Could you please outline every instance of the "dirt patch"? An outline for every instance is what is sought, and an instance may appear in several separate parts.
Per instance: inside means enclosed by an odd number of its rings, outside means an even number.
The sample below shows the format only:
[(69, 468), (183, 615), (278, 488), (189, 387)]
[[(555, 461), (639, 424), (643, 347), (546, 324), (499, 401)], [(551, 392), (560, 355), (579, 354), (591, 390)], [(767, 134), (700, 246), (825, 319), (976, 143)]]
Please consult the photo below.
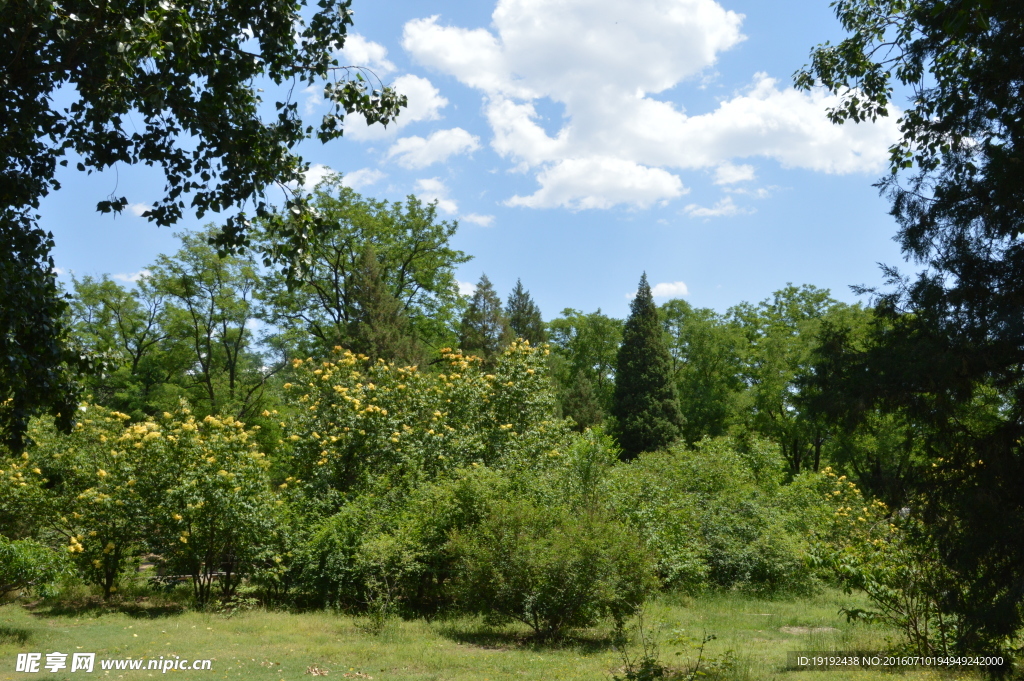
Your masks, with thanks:
[(821, 633), (839, 631), (833, 627), (807, 627), (799, 626), (797, 627), (781, 627), (780, 631), (784, 633), (795, 635), (814, 633)]

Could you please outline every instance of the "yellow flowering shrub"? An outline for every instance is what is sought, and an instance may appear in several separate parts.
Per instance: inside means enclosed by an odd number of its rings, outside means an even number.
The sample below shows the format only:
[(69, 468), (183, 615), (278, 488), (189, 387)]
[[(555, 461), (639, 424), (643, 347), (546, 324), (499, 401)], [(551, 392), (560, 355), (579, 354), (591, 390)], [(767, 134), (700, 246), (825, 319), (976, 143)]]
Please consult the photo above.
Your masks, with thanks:
[(428, 371), (415, 366), (403, 367), (340, 350), (328, 361), (294, 360), (297, 381), (285, 385), (286, 394), (299, 414), (291, 420), (286, 442), (292, 442), (295, 468), (303, 479), (341, 491), (366, 489), (375, 482), (411, 486), (468, 465), (483, 465), (516, 469), (534, 469), (547, 466), (561, 455), (571, 433), (565, 423), (555, 417), (555, 402), (545, 370), (544, 351), (521, 341), (512, 344), (498, 359), (492, 373), (485, 373), (479, 358), (444, 348), (439, 365)]
[(265, 458), (255, 446), (251, 433), (236, 420), (211, 416), (198, 422), (184, 405), (175, 414), (165, 413), (162, 419), (131, 423), (129, 416), (94, 405), (82, 405), (77, 423), (69, 435), (60, 434), (45, 419), (33, 422), (28, 432), (34, 443), (21, 458), (6, 459), (0, 466), (0, 493), (53, 537), (58, 537), (86, 580), (101, 587), (106, 598), (116, 591), (117, 580), (127, 565), (145, 551), (157, 551), (171, 563), (172, 569), (192, 575), (198, 601), (208, 599), (214, 573), (225, 573), (220, 586), (227, 596), (252, 560), (262, 537), (272, 531), (273, 501), (267, 480)]

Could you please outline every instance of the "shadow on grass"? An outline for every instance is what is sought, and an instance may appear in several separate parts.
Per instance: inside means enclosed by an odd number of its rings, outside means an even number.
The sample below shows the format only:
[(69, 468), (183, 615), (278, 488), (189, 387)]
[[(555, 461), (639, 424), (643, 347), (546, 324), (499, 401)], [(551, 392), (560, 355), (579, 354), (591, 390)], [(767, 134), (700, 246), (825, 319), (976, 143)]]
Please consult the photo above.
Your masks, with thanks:
[(22, 645), (27, 642), (31, 635), (31, 630), (4, 626), (0, 626), (0, 644), (15, 644)]
[(178, 603), (162, 601), (152, 602), (145, 600), (117, 600), (105, 601), (98, 597), (88, 597), (88, 598), (50, 603), (37, 604), (29, 609), (32, 614), (41, 617), (79, 617), (89, 615), (98, 617), (104, 614), (115, 613), (124, 614), (137, 619), (154, 619), (178, 615), (185, 612), (186, 608)]
[(613, 641), (609, 633), (592, 630), (572, 631), (558, 638), (542, 637), (529, 630), (490, 626), (478, 621), (472, 622), (454, 620), (438, 623), (434, 630), (441, 636), (460, 644), (491, 650), (527, 649), (534, 650), (572, 650), (586, 655), (612, 649)]

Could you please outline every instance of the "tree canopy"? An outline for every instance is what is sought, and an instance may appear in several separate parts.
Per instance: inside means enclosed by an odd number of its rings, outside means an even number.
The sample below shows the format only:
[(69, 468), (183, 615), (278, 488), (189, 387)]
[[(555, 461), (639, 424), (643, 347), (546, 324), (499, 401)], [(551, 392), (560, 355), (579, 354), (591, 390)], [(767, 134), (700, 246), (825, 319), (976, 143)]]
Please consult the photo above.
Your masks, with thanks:
[(877, 320), (865, 341), (840, 325), (826, 330), (816, 376), (820, 389), (832, 393), (832, 413), (849, 421), (865, 420), (876, 406), (915, 423), (921, 446), (933, 462), (918, 479), (916, 505), (961, 589), (948, 592), (941, 606), (966, 622), (958, 645), (962, 650), (993, 649), (1024, 624), (1020, 585), (1024, 579), (1024, 451), (1024, 278), (1024, 168), (1020, 163), (1024, 140), (1024, 17), (1019, 4), (968, 0), (840, 0), (834, 7), (849, 36), (838, 45), (822, 45), (813, 51), (811, 65), (797, 75), (797, 86), (808, 88), (819, 82), (840, 96), (840, 104), (830, 113), (835, 122), (861, 121), (888, 114), (896, 81), (912, 89), (911, 105), (900, 116), (901, 137), (891, 149), (890, 174), (876, 185), (890, 199), (904, 256), (923, 270), (910, 278), (887, 266), (889, 289), (878, 293)]
[[(372, 88), (362, 70), (340, 64), (336, 57), (351, 22), (350, 0), (322, 0), (308, 19), (302, 2), (282, 1), (254, 4), (235, 1), (155, 3), (134, 0), (7, 1), (0, 16), (0, 64), (0, 266), (0, 287), (4, 292), (0, 339), (0, 427), (11, 444), (19, 445), (28, 414), (48, 410), (68, 420), (77, 398), (69, 372), (79, 357), (66, 346), (66, 328), (61, 320), (66, 304), (56, 290), (49, 258), (50, 237), (37, 228), (39, 201), (58, 186), (56, 168), (73, 161), (79, 170), (93, 172), (119, 165), (143, 163), (161, 168), (166, 180), (164, 196), (154, 199), (144, 217), (163, 226), (175, 223), (188, 209), (200, 216), (234, 210), (214, 238), (223, 251), (247, 245), (248, 209), (261, 216), (269, 211), (264, 192), (271, 185), (301, 184), (307, 166), (292, 149), (312, 135), (325, 142), (341, 135), (344, 115), (358, 112), (369, 122), (387, 123), (406, 101), (389, 87)], [(285, 96), (274, 104), (276, 115), (267, 121), (261, 113), (260, 77), (278, 85), (320, 85), (332, 108), (316, 127), (303, 124), (296, 102)], [(283, 227), (276, 257), (294, 256), (308, 231)], [(128, 198), (111, 195), (96, 204), (100, 212), (122, 211)], [(297, 214), (310, 216), (300, 195), (288, 202)], [(69, 105), (59, 104), (58, 91), (71, 97)]]

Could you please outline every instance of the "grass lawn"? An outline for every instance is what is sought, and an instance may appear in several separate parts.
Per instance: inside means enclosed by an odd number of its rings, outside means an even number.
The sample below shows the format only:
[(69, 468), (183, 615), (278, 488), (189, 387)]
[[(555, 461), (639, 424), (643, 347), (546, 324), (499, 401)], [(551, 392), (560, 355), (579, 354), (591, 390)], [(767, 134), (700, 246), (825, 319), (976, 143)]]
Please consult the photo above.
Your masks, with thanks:
[[(313, 678), (306, 671), (315, 666), (334, 678), (424, 681), (611, 681), (612, 673), (621, 673), (622, 661), (610, 644), (607, 629), (591, 630), (560, 644), (534, 643), (522, 627), (491, 629), (472, 619), (427, 622), (394, 620), (380, 633), (371, 633), (364, 620), (325, 612), (299, 614), (258, 610), (229, 615), (180, 611), (154, 599), (118, 610), (83, 607), (62, 609), (14, 604), (0, 608), (0, 681), (23, 679), (85, 679), (97, 677), (143, 679), (162, 675), (157, 671), (100, 670), (100, 658), (180, 658), (213, 660), (211, 671), (168, 671), (170, 678), (215, 681), (219, 680), (288, 681)], [(736, 663), (717, 677), (723, 679), (773, 679), (796, 681), (966, 678), (918, 668), (898, 673), (854, 670), (837, 672), (785, 671), (787, 650), (885, 650), (887, 632), (879, 627), (848, 624), (838, 608), (855, 604), (855, 598), (830, 591), (816, 597), (794, 600), (762, 600), (733, 594), (677, 599), (667, 597), (648, 607), (645, 621), (659, 641), (661, 662), (682, 669), (696, 661), (696, 651), (682, 637), (701, 639), (705, 633), (717, 635), (706, 646), (703, 659), (721, 662), (729, 650)], [(34, 674), (14, 672), (17, 653), (53, 653), (96, 652), (97, 665), (92, 674), (42, 671)]]

